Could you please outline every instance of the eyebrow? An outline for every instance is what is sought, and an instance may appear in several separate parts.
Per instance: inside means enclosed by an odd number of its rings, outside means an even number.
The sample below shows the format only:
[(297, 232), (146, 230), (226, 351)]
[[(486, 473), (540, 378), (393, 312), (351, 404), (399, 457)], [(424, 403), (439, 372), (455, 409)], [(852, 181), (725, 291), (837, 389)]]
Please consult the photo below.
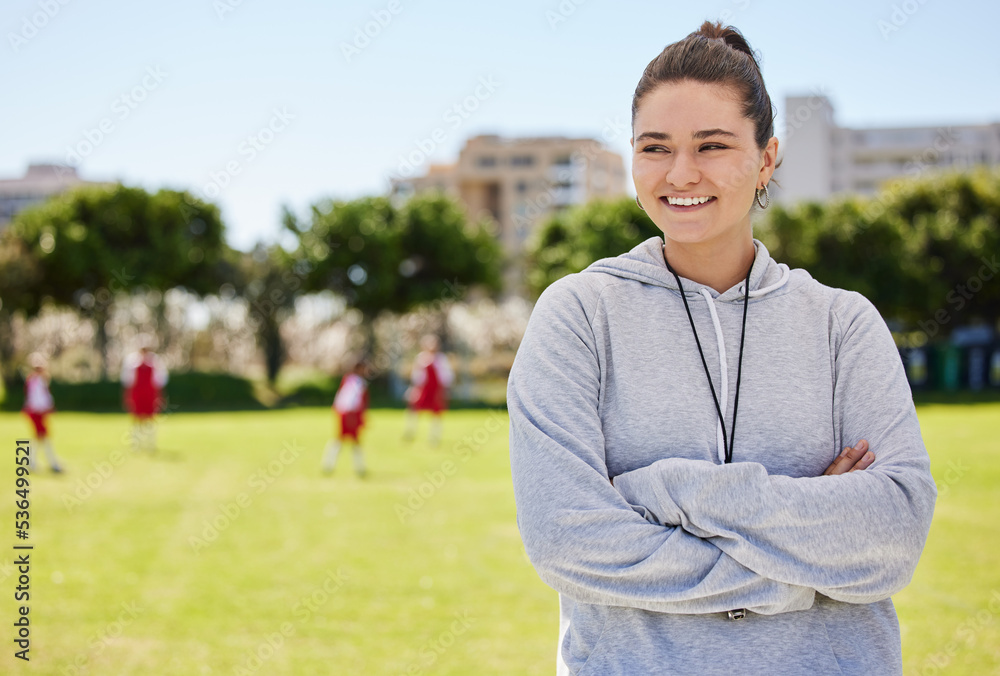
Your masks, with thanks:
[[(738, 138), (735, 133), (719, 128), (712, 128), (714, 129), (701, 130), (693, 133), (691, 137), (695, 140), (700, 140), (716, 136), (724, 136)], [(671, 136), (663, 132), (649, 131), (651, 132), (644, 132), (636, 138), (636, 142), (642, 141), (647, 139), (660, 140), (671, 140)]]

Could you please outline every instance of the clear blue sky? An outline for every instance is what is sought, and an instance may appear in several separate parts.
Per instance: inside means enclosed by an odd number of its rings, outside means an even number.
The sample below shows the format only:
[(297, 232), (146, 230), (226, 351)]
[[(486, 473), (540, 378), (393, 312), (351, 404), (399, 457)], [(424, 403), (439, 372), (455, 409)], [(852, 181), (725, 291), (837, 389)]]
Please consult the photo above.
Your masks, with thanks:
[[(1000, 21), (1000, 3), (965, 0), (845, 0), (836, 4), (787, 0), (713, 0), (698, 2), (618, 0), (510, 0), (505, 3), (410, 0), (346, 2), (310, 0), (180, 0), (152, 3), (117, 0), (8, 0), (0, 11), (0, 81), (2, 85), (0, 177), (19, 177), (30, 161), (67, 161), (67, 147), (85, 150), (73, 159), (84, 178), (184, 189), (214, 198), (221, 206), (232, 245), (242, 248), (278, 237), (281, 204), (300, 212), (322, 197), (348, 198), (384, 192), (403, 159), (424, 145), (431, 161), (451, 161), (467, 137), (474, 134), (599, 136), (608, 127), (613, 148), (627, 155), (630, 96), (645, 65), (667, 44), (693, 31), (705, 18), (728, 18), (762, 54), (765, 79), (781, 115), (785, 95), (825, 91), (832, 99), (841, 126), (1000, 122), (1000, 54), (992, 35)], [(385, 25), (369, 24), (373, 38), (346, 54), (375, 12)]]

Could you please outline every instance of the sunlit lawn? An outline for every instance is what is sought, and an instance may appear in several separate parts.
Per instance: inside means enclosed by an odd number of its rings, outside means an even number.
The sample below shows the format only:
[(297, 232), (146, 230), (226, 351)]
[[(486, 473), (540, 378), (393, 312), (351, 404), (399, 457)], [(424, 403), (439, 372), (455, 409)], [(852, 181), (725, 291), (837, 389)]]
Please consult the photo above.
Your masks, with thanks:
[[(349, 453), (342, 456), (334, 477), (320, 476), (318, 463), (332, 424), (328, 408), (274, 412), (170, 415), (161, 426), (161, 454), (154, 458), (112, 453), (126, 448), (121, 436), (128, 423), (122, 415), (56, 414), (53, 423), (57, 448), (71, 471), (58, 477), (43, 473), (32, 484), (31, 672), (13, 658), (14, 571), (4, 567), (0, 616), (4, 634), (0, 673), (181, 675), (250, 673), (269, 674), (389, 674), (550, 673), (557, 627), (554, 593), (541, 584), (524, 556), (516, 527), (508, 470), (506, 414), (478, 411), (449, 413), (442, 445), (434, 450), (420, 437), (411, 445), (401, 445), (402, 412), (372, 411), (366, 445), (370, 476), (362, 482), (353, 475)], [(7, 491), (12, 503), (14, 442), (27, 423), (13, 414), (0, 417), (9, 465)], [(6, 541), (13, 546), (12, 510), (5, 506)]]
[(1000, 673), (1000, 403), (963, 406), (929, 406), (918, 408), (924, 438), (930, 452), (939, 495), (929, 539), (912, 583), (894, 599), (901, 621), (905, 675), (958, 674), (973, 676)]
[[(353, 475), (349, 454), (343, 454), (334, 477), (321, 477), (317, 466), (332, 423), (327, 408), (248, 413), (172, 414), (160, 429), (161, 451), (155, 458), (126, 452), (124, 416), (60, 413), (53, 420), (56, 444), (70, 471), (61, 477), (42, 472), (31, 485), (31, 664), (13, 658), (16, 574), (13, 568), (14, 441), (28, 431), (26, 421), (14, 414), (0, 414), (0, 441), (8, 446), (7, 492), (0, 571), (1, 674), (553, 674), (557, 621), (556, 594), (543, 585), (525, 559), (516, 527), (508, 464), (506, 414), (486, 411), (449, 412), (442, 445), (431, 449), (421, 437), (411, 445), (401, 444), (402, 412), (372, 411), (366, 445), (370, 476), (362, 481)], [(895, 599), (902, 624), (906, 673), (987, 674), (1000, 669), (1000, 451), (997, 440), (1000, 404), (919, 409), (941, 492), (931, 537), (913, 584)]]

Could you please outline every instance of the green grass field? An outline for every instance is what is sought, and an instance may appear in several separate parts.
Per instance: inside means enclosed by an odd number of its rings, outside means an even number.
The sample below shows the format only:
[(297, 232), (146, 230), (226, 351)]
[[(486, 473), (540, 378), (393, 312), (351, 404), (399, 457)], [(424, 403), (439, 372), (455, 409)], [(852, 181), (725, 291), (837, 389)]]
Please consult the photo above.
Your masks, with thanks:
[[(401, 445), (402, 411), (372, 411), (366, 443), (370, 477), (356, 479), (346, 453), (333, 477), (321, 477), (317, 466), (332, 423), (327, 408), (260, 412), (173, 414), (163, 420), (157, 457), (131, 454), (123, 437), (128, 423), (122, 415), (60, 413), (52, 420), (55, 444), (70, 471), (60, 477), (42, 471), (31, 483), (31, 662), (14, 658), (17, 571), (14, 567), (14, 441), (27, 433), (27, 421), (16, 414), (0, 414), (0, 443), (6, 444), (3, 551), (0, 555), (1, 674), (197, 675), (202, 674), (553, 674), (557, 621), (556, 594), (541, 583), (525, 557), (516, 528), (507, 454), (507, 418), (501, 411), (455, 411), (448, 414), (443, 444), (433, 449), (420, 438), (411, 445)], [(931, 536), (913, 584), (895, 598), (902, 625), (906, 674), (1000, 674), (1000, 444), (997, 440), (1000, 404), (921, 407), (921, 419), (941, 492)]]

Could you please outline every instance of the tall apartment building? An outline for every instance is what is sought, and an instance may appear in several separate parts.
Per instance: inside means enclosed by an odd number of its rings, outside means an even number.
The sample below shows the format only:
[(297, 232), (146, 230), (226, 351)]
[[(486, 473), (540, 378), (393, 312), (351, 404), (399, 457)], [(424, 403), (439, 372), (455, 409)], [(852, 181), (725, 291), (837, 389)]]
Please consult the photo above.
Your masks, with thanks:
[(0, 179), (0, 230), (7, 226), (15, 214), (29, 206), (77, 186), (96, 183), (80, 179), (74, 167), (50, 164), (29, 164), (27, 171), (22, 178), (10, 179)]
[(839, 127), (835, 124), (833, 107), (827, 97), (818, 95), (809, 97), (786, 97), (786, 136), (783, 142), (782, 164), (774, 175), (779, 184), (774, 192), (775, 199), (787, 203), (809, 200), (822, 200), (841, 193), (872, 195), (886, 181), (897, 178), (922, 175), (930, 171), (949, 169), (966, 169), (977, 165), (1000, 166), (1000, 123), (977, 125), (853, 129)]
[(615, 198), (626, 194), (624, 163), (622, 157), (595, 140), (558, 137), (524, 138), (503, 138), (491, 134), (468, 139), (455, 164), (431, 165), (423, 176), (393, 179), (391, 188), (394, 196), (404, 196), (429, 190), (440, 190), (459, 199), (473, 219), (487, 215), (497, 222), (499, 238), (506, 252), (515, 259), (523, 252), (527, 241), (538, 225), (552, 214), (573, 205), (582, 204), (593, 198)]

